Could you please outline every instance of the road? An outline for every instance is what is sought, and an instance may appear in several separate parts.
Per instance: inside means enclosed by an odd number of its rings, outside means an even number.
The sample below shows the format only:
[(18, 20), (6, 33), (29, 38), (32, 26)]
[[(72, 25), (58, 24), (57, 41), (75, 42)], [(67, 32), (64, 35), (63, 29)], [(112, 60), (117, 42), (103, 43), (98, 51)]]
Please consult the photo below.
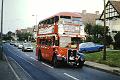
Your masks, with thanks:
[(50, 63), (46, 62), (41, 62), (37, 60), (35, 55), (35, 51), (31, 52), (22, 52), (22, 50), (21, 49), (17, 49), (17, 47), (14, 47), (14, 46), (7, 43), (5, 44), (4, 45), (4, 52), (6, 55), (8, 60), (12, 66), (16, 73), (20, 78), (20, 80), (120, 80), (120, 76), (115, 75), (101, 71), (87, 67), (84, 66), (82, 69), (78, 68), (75, 68), (67, 66), (62, 66), (59, 68), (54, 68)]

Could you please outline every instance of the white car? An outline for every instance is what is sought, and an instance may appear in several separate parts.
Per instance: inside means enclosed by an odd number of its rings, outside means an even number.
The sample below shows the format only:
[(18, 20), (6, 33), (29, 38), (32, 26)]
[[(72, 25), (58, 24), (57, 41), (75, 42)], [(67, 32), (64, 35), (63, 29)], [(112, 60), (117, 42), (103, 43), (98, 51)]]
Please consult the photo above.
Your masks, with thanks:
[(32, 47), (31, 43), (23, 43), (22, 51), (32, 51), (33, 53), (33, 45)]
[(11, 40), (10, 45), (14, 45), (15, 43), (16, 42), (12, 41)]
[(14, 44), (15, 47), (18, 47), (18, 44), (20, 43), (16, 42)]
[(23, 44), (21, 43), (18, 44), (18, 49), (22, 49), (23, 48)]

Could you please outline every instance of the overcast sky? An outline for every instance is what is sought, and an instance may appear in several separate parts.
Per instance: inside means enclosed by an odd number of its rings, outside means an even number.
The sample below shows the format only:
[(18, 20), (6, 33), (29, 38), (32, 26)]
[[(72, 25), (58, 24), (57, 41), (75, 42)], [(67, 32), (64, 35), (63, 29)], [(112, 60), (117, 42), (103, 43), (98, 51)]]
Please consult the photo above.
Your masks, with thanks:
[[(35, 24), (36, 24), (36, 17), (31, 15), (34, 15), (32, 14), (37, 15), (37, 22), (38, 22), (43, 19), (47, 17), (62, 11), (69, 12), (82, 12), (82, 10), (87, 10), (88, 13), (95, 13), (95, 11), (99, 11), (101, 13), (103, 9), (103, 0), (4, 0), (4, 25), (3, 32), (6, 33), (9, 31), (10, 31), (14, 32), (16, 29), (20, 29), (24, 28), (31, 27)], [(0, 0), (0, 4), (1, 2), (3, 0)]]

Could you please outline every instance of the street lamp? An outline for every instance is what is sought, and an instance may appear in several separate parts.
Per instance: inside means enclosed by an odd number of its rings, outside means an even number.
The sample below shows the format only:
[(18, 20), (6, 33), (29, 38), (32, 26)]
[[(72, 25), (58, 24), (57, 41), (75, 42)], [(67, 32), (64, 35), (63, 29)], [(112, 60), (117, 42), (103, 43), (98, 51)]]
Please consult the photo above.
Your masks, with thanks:
[(35, 23), (36, 27), (37, 25), (37, 14), (35, 15), (34, 14), (31, 16), (35, 16), (36, 25)]
[(3, 0), (2, 0), (1, 11), (1, 37), (0, 35), (2, 41), (3, 28)]
[[(1, 44), (2, 46), (2, 41), (3, 29), (3, 0), (2, 0), (1, 11), (1, 35), (0, 36)], [(2, 54), (3, 50), (3, 46), (1, 47), (2, 49), (0, 50), (2, 50), (0, 54), (0, 59), (2, 59), (3, 53)]]
[(106, 0), (104, 0), (104, 47), (103, 56), (103, 60), (106, 60)]
[(30, 39), (30, 36), (28, 36), (28, 43)]
[(36, 23), (34, 27), (33, 26), (33, 31), (34, 39), (35, 39), (37, 34), (35, 28), (35, 27), (39, 27), (37, 25), (37, 14), (35, 15), (31, 15), (34, 16), (35, 16), (36, 20), (35, 18)]

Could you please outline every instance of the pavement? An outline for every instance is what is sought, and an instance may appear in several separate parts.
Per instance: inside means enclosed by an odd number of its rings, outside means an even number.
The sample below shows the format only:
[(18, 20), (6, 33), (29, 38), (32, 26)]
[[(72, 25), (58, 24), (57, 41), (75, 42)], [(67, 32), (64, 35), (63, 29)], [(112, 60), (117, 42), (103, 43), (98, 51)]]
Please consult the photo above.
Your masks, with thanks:
[(97, 63), (89, 61), (85, 61), (85, 66), (86, 66), (96, 69), (104, 71), (110, 73), (118, 75), (120, 75), (120, 68), (116, 67), (111, 67), (107, 65)]
[(106, 48), (106, 51), (120, 51), (120, 50), (110, 49), (112, 48)]
[(0, 80), (17, 80), (13, 72), (5, 59), (4, 60), (0, 60)]

